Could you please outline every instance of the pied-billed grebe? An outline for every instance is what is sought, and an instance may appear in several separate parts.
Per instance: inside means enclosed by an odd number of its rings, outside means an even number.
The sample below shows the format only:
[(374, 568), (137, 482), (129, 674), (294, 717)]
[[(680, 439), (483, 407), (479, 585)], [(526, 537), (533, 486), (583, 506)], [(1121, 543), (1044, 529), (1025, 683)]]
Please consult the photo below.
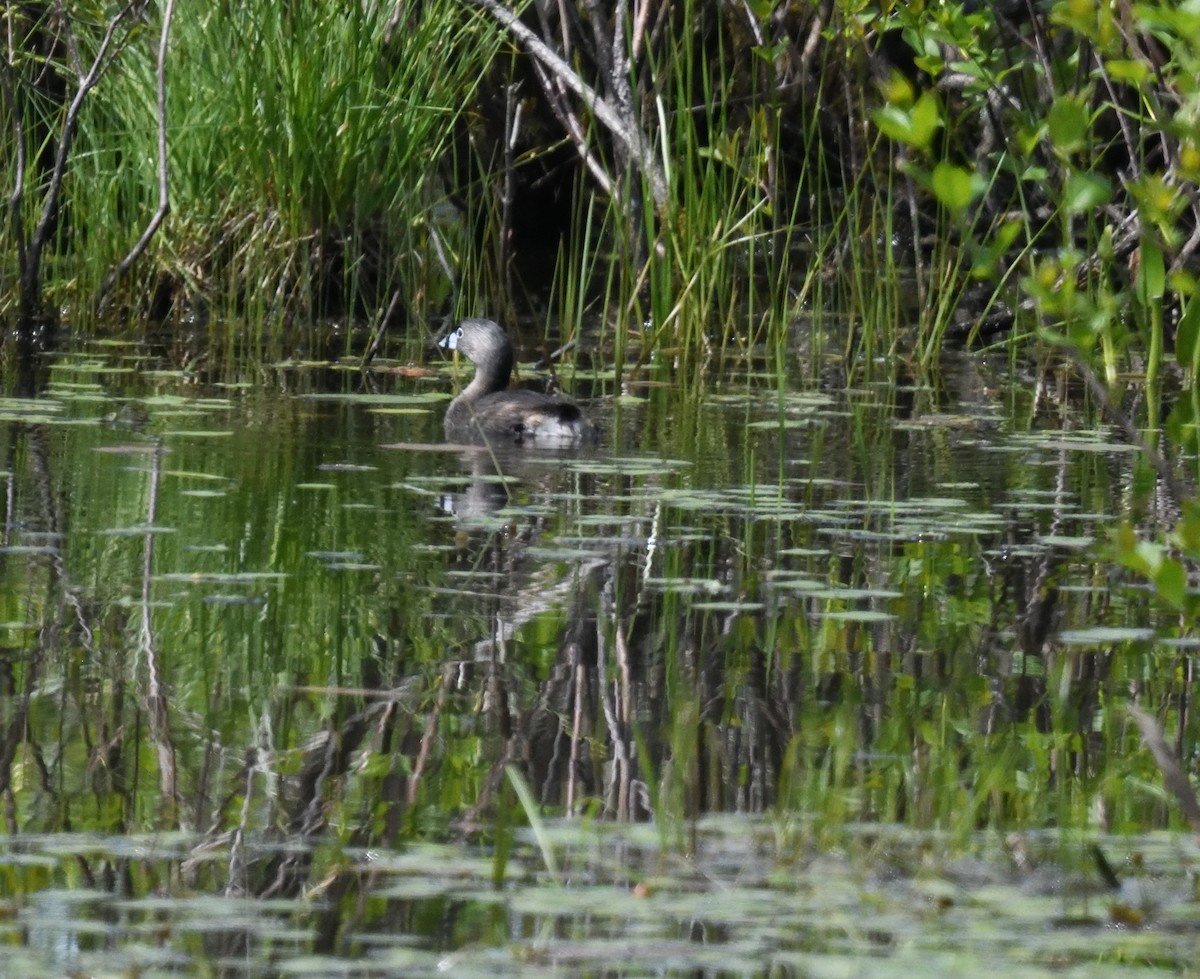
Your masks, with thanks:
[(547, 446), (572, 446), (592, 441), (596, 432), (578, 406), (567, 400), (524, 389), (508, 389), (514, 360), (512, 346), (503, 328), (493, 320), (475, 318), (464, 320), (438, 343), (442, 347), (460, 352), (475, 364), (476, 371), (472, 381), (449, 405), (444, 422), (446, 436), (451, 442), (525, 444)]

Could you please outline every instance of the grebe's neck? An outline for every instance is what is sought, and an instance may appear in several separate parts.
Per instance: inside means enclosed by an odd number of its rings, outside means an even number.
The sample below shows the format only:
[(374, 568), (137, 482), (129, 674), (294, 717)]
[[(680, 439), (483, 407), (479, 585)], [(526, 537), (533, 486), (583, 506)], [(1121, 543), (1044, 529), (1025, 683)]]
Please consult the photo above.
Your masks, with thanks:
[(505, 349), (497, 352), (497, 356), (488, 363), (477, 365), (475, 375), (459, 397), (471, 401), (492, 393), (504, 390), (509, 386), (513, 364), (513, 354), (511, 349)]

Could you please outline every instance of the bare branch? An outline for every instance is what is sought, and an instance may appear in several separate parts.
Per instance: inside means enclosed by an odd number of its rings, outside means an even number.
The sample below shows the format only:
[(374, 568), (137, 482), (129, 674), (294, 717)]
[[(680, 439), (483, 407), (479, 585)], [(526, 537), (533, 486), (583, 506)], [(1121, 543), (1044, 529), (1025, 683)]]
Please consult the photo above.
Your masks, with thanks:
[(26, 164), (26, 151), (23, 115), (17, 102), (14, 69), (16, 50), (13, 34), (14, 5), (8, 4), (6, 8), (6, 55), (0, 76), (0, 82), (13, 122), (16, 161), (12, 192), (9, 197), (8, 205), (18, 252), (18, 275), (23, 282), (27, 265), (27, 257), (22, 209)]
[(551, 49), (511, 11), (496, 0), (471, 0), (474, 4), (486, 10), (512, 34), (546, 70), (572, 90), (591, 108), (597, 119), (615, 138), (641, 173), (648, 179), (655, 202), (661, 204), (666, 201), (667, 190), (666, 178), (643, 135), (633, 123), (582, 79), (576, 71)]
[(106, 277), (100, 288), (96, 301), (97, 309), (101, 308), (107, 296), (121, 276), (125, 275), (143, 253), (170, 211), (167, 128), (166, 85), (166, 62), (170, 29), (176, 0), (167, 0), (163, 14), (163, 20), (158, 51), (156, 73), (157, 83), (158, 163), (159, 200), (158, 207), (141, 236), (121, 262)]
[(111, 63), (114, 56), (112, 49), (117, 30), (133, 10), (139, 6), (136, 0), (125, 5), (110, 21), (88, 72), (79, 79), (79, 86), (65, 116), (56, 151), (54, 166), (43, 202), (41, 215), (33, 231), (28, 247), (27, 259), (20, 284), (22, 319), (32, 319), (36, 314), (40, 296), (40, 266), (42, 254), (50, 238), (66, 172), (70, 149), (78, 127), (78, 120), (84, 101)]
[(534, 62), (534, 67), (547, 98), (547, 105), (566, 131), (579, 156), (605, 194), (616, 198), (618, 192), (616, 180), (606, 172), (601, 162), (588, 144), (583, 125), (568, 103), (560, 81), (549, 75), (543, 65)]

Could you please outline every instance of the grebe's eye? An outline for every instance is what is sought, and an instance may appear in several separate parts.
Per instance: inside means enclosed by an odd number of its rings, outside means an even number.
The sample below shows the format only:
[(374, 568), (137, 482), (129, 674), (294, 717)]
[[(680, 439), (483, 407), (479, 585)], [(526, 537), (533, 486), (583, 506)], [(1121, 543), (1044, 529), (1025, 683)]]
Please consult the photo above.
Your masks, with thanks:
[(464, 332), (462, 327), (456, 328), (456, 336), (460, 338), (462, 337)]

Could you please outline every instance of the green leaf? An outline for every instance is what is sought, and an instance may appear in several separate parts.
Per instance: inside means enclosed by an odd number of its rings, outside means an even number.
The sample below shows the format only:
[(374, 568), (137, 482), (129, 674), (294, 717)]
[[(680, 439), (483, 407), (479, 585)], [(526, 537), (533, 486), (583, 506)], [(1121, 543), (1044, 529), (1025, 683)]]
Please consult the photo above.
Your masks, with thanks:
[(1187, 202), (1187, 196), (1180, 193), (1178, 188), (1161, 173), (1147, 173), (1140, 179), (1127, 181), (1126, 186), (1138, 205), (1143, 226), (1152, 226), (1157, 229), (1163, 240), (1169, 243), (1178, 238), (1177, 216)]
[(1174, 537), (1175, 541), (1189, 560), (1195, 561), (1200, 555), (1200, 508), (1195, 500), (1185, 505), (1183, 514), (1174, 531)]
[(1052, 103), (1047, 119), (1048, 133), (1052, 144), (1060, 154), (1065, 155), (1075, 152), (1084, 146), (1089, 126), (1088, 109), (1081, 97), (1061, 96)]
[(889, 104), (875, 111), (871, 116), (876, 126), (884, 135), (893, 140), (911, 145), (912, 139), (911, 113), (894, 105)]
[(1022, 127), (1018, 129), (1014, 138), (1021, 158), (1027, 158), (1032, 155), (1047, 133), (1047, 128), (1044, 122), (1034, 128)]
[(1148, 239), (1144, 239), (1141, 244), (1136, 284), (1136, 289), (1139, 300), (1145, 304), (1160, 301), (1163, 295), (1165, 286), (1165, 268), (1162, 250), (1156, 243)]
[(913, 62), (914, 66), (931, 77), (939, 77), (944, 69), (945, 63), (943, 58), (939, 55), (931, 54), (916, 56)]
[(918, 148), (927, 149), (937, 129), (942, 126), (941, 108), (937, 99), (931, 92), (925, 92), (917, 101), (912, 112), (912, 125), (915, 144)]
[(950, 69), (956, 74), (960, 74), (986, 81), (992, 81), (994, 77), (991, 72), (976, 62), (968, 60), (958, 60), (950, 62)]
[(1024, 225), (1017, 219), (1011, 219), (1003, 223), (992, 232), (991, 236), (973, 250), (973, 273), (976, 277), (983, 278), (999, 274), (1001, 261), (1020, 233)]
[(1190, 397), (1181, 397), (1176, 402), (1166, 420), (1166, 431), (1171, 443), (1181, 451), (1195, 453), (1200, 445), (1196, 407)]
[(1078, 213), (1091, 210), (1107, 203), (1111, 197), (1111, 185), (1105, 178), (1086, 173), (1073, 173), (1067, 181), (1064, 205), (1068, 213)]
[[(880, 83), (880, 91), (888, 106), (907, 111), (911, 109), (916, 99), (916, 92), (911, 82), (900, 71), (893, 71), (887, 78)], [(906, 119), (905, 126), (910, 126)]]
[(1137, 86), (1150, 77), (1151, 68), (1146, 62), (1129, 59), (1113, 59), (1105, 62), (1104, 67), (1111, 78), (1115, 81), (1132, 83)]
[(1194, 295), (1188, 299), (1178, 324), (1175, 341), (1175, 356), (1180, 367), (1191, 371), (1195, 376), (1200, 368), (1200, 298)]
[(895, 103), (890, 103), (873, 113), (873, 120), (882, 133), (892, 139), (922, 151), (927, 150), (936, 131), (942, 124), (939, 105), (935, 96), (927, 92), (922, 95), (910, 109), (902, 108)]
[(779, 42), (764, 47), (756, 46), (751, 49), (753, 54), (768, 63), (773, 64), (782, 56), (787, 53), (791, 46), (791, 42)]
[(979, 191), (981, 180), (972, 172), (964, 168), (942, 161), (935, 166), (932, 176), (932, 188), (940, 204), (955, 214), (960, 214), (968, 207)]
[(1165, 558), (1154, 576), (1154, 584), (1159, 596), (1177, 610), (1183, 608), (1187, 587), (1187, 577), (1185, 568), (1178, 560), (1171, 558)]

